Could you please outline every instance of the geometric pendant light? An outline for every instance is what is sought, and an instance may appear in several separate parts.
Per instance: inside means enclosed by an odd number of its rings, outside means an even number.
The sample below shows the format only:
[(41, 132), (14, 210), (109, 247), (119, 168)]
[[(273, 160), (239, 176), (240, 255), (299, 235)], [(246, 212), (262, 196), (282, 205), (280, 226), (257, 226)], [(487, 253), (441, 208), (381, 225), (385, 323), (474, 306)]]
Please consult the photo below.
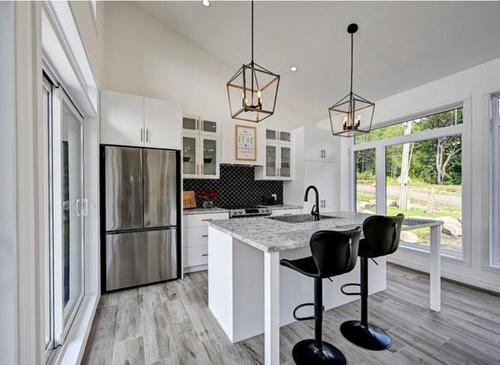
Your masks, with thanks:
[(259, 65), (254, 62), (254, 0), (251, 3), (251, 61), (247, 64), (243, 64), (234, 75), (226, 84), (231, 117), (235, 119), (253, 122), (259, 122), (274, 114), (278, 90), (279, 86), (280, 76)]
[(349, 93), (335, 104), (329, 108), (329, 114), (331, 127), (333, 135), (347, 137), (352, 137), (357, 134), (370, 132), (372, 124), (374, 111), (375, 107), (375, 103), (369, 101), (353, 92), (353, 37), (358, 29), (358, 25), (353, 23), (348, 26), (347, 31), (351, 36), (350, 71), (350, 89)]

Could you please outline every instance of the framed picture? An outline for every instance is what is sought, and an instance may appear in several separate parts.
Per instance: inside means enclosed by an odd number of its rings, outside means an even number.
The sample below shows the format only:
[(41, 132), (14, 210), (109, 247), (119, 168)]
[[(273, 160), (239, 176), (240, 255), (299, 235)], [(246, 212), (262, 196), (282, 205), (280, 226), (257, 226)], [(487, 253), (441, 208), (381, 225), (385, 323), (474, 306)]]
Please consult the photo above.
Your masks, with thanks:
[(252, 127), (240, 125), (235, 125), (236, 137), (235, 149), (236, 155), (236, 160), (252, 161), (256, 161), (257, 155), (257, 148), (256, 150), (257, 140), (256, 127)]

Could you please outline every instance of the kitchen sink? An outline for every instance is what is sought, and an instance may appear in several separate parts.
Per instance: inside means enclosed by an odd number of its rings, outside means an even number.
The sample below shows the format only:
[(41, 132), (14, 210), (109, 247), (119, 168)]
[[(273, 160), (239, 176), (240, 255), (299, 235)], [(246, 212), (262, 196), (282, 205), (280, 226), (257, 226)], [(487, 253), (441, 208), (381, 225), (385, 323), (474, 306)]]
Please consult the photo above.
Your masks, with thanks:
[[(277, 220), (280, 221), (288, 223), (301, 223), (310, 222), (314, 221), (314, 217), (310, 214), (297, 214), (293, 215), (288, 215), (269, 217), (269, 219)], [(324, 215), (320, 215), (320, 220), (339, 218), (339, 217), (330, 216)]]

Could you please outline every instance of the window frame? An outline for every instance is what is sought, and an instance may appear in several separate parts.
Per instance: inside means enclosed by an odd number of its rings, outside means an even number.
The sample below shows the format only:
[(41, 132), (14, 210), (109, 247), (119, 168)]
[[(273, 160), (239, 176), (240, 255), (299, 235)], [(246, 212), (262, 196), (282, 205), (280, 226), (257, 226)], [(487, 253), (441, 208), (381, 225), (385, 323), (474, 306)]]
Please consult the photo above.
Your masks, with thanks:
[[(463, 173), (465, 171), (469, 171), (468, 144), (468, 137), (470, 122), (470, 99), (462, 101), (419, 113), (378, 124), (376, 128), (381, 128), (411, 120), (426, 117), (459, 108), (463, 108), (463, 123), (440, 128), (430, 129), (410, 134), (356, 144), (352, 141), (350, 152), (351, 169), (350, 198), (350, 206), (352, 211), (356, 211), (356, 181), (355, 152), (368, 149), (375, 149), (376, 173), (376, 214), (386, 215), (386, 148), (407, 143), (416, 143), (431, 139), (457, 135), (461, 136), (462, 141), (462, 258), (455, 257), (441, 253), (442, 259), (451, 260), (455, 263), (460, 263), (470, 266), (471, 262), (470, 227), (470, 194), (469, 183)], [(429, 251), (422, 249), (401, 245), (400, 247), (408, 252), (419, 254), (429, 255)]]
[(500, 270), (500, 225), (497, 220), (500, 216), (500, 162), (500, 95), (496, 94), (491, 96), (490, 100), (491, 104), (490, 112), (491, 144), (490, 155), (491, 153), (490, 174), (491, 199), (490, 230), (490, 237), (488, 251), (488, 266), (495, 270)]

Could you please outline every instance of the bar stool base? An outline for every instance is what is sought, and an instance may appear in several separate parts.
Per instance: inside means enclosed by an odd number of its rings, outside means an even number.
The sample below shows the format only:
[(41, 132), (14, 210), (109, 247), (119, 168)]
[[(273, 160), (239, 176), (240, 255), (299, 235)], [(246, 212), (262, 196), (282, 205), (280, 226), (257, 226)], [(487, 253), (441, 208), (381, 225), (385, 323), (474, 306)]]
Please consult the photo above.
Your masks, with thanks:
[(299, 342), (293, 347), (292, 355), (294, 360), (297, 365), (321, 365), (325, 364), (332, 365), (346, 365), (346, 358), (338, 348), (326, 342), (322, 342), (322, 349), (318, 349), (315, 339), (307, 339)]
[(340, 329), (343, 336), (351, 342), (366, 349), (377, 351), (385, 350), (391, 346), (391, 338), (385, 331), (375, 326), (368, 324), (368, 326), (363, 326), (360, 321), (348, 321), (341, 324)]

